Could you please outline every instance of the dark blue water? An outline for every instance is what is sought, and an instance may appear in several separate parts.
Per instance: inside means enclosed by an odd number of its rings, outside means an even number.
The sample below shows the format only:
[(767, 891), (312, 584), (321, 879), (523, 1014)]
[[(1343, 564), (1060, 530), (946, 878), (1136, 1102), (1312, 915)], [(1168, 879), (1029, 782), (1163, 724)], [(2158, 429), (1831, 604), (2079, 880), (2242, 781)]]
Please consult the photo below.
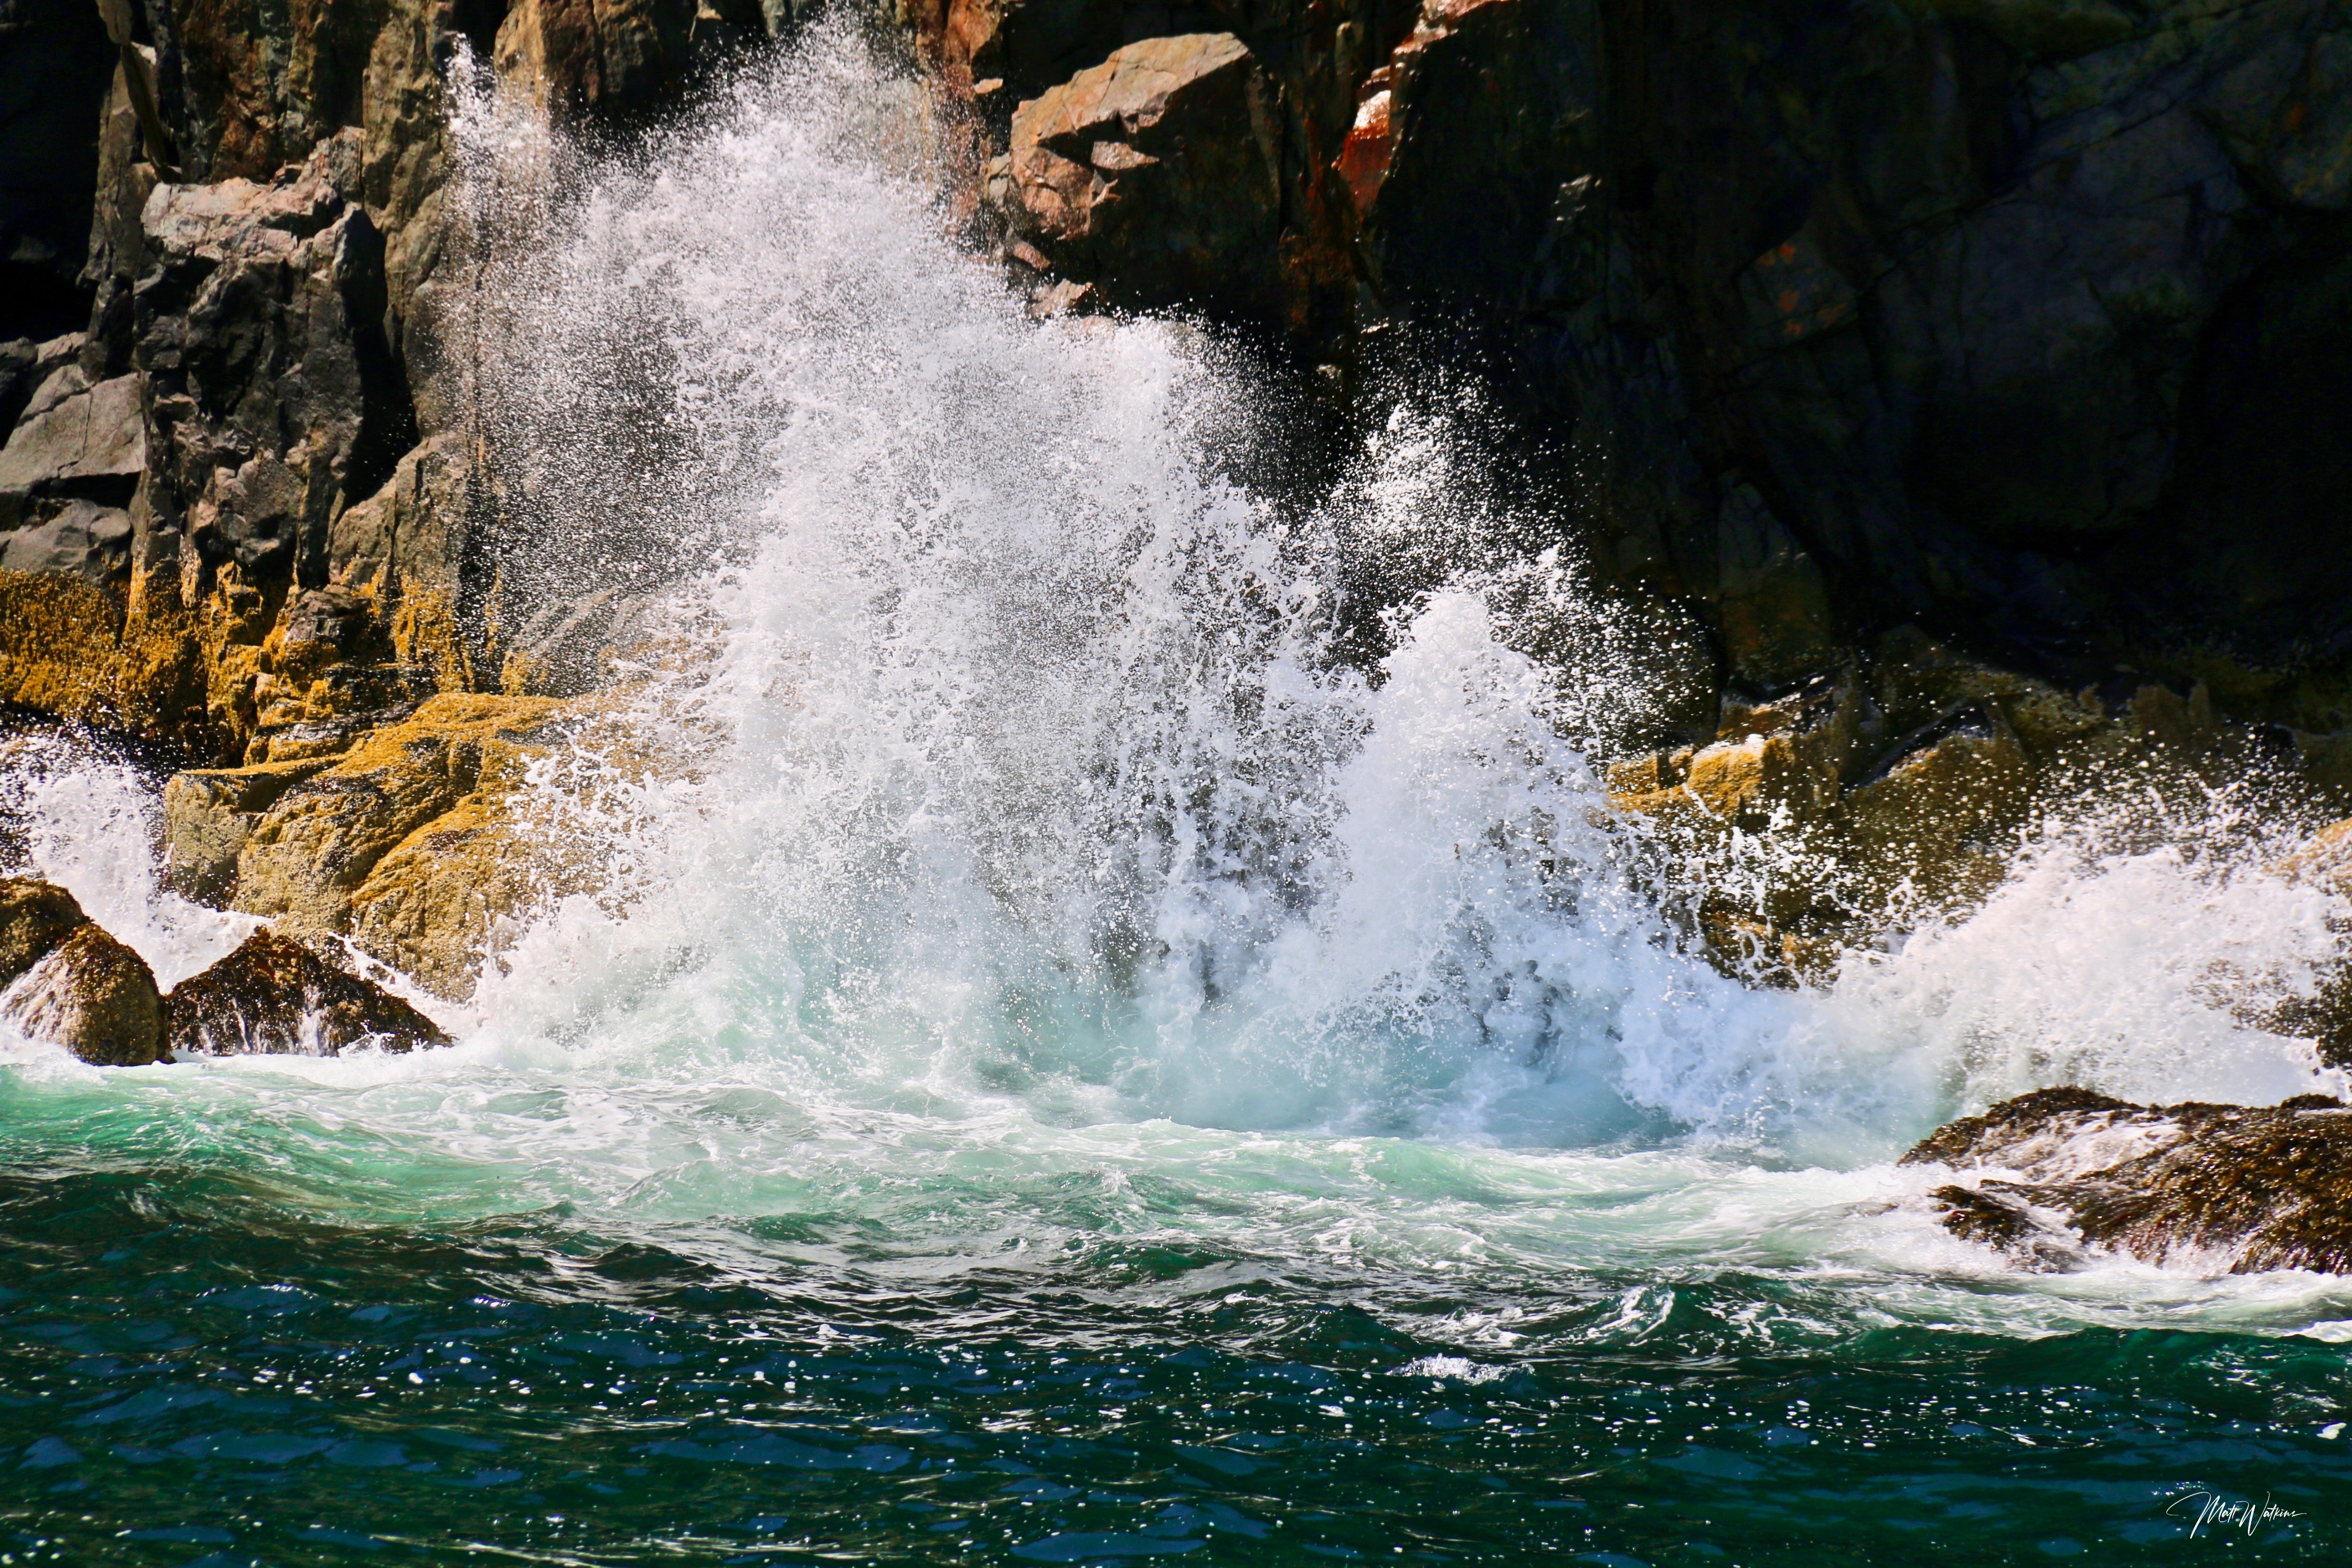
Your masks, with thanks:
[[(1594, 1352), (1582, 1331), (1625, 1309), (1627, 1280), (1591, 1277), (1507, 1299), (1233, 1252), (1104, 1239), (1005, 1268), (926, 1268), (870, 1227), (760, 1225), (613, 1236), (546, 1214), (439, 1230), (346, 1228), (302, 1217), (215, 1173), (158, 1169), (18, 1171), (0, 1184), (1, 1552), (10, 1563), (197, 1564), (450, 1563), (1745, 1563), (2344, 1562), (2352, 1557), (2352, 1440), (2319, 1436), (2352, 1406), (2346, 1350), (2307, 1338), (2097, 1329), (2031, 1339), (1851, 1322), (1759, 1338), (1753, 1323), (1800, 1321), (1789, 1281), (1729, 1272), (1632, 1283), (1666, 1303), (1637, 1341)], [(2301, 1517), (2192, 1530), (2200, 1494), (2269, 1501)], [(1446, 1325), (1500, 1312), (1517, 1337), (1466, 1359)]]

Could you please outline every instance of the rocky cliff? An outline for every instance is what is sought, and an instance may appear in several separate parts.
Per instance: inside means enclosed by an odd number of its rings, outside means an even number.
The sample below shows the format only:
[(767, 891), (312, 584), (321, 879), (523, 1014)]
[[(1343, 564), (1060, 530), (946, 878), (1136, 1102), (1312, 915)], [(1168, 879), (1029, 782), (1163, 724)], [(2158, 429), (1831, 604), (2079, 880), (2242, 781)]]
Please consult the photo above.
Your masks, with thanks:
[(2339, 726), (2346, 641), (2343, 388), (2352, 305), (2352, 22), (2333, 4), (1776, 4), (1769, 0), (1531, 0), (1201, 10), (958, 1), (940, 34), (946, 74), (984, 105), (1014, 100), (987, 184), (1016, 265), (1091, 287), (1108, 303), (1190, 304), (1266, 324), (1345, 367), (1382, 331), (1482, 356), (1507, 400), (1569, 459), (1612, 570), (1706, 606), (1735, 679), (1782, 685), (1904, 622), (2071, 686), (2156, 676), (2185, 693), (2201, 679), (2230, 714), (2314, 733)]
[[(2326, 801), (2352, 784), (2352, 533), (2338, 523), (2352, 486), (2352, 19), (2322, 0), (1864, 0), (1826, 7), (1754, 0), (1370, 0), (1180, 6), (1083, 0), (892, 0), (869, 16), (926, 75), (954, 146), (961, 222), (1041, 313), (1143, 308), (1192, 310), (1302, 367), (1343, 425), (1370, 385), (1433, 362), (1474, 365), (1570, 540), (1608, 580), (1705, 629), (1673, 662), (1695, 697), (1612, 773), (1621, 805), (1702, 832), (1738, 826), (1806, 833), (1840, 867), (1701, 913), (1719, 953), (1787, 979), (1898, 881), (1966, 897), (1991, 838), (2124, 755), (2171, 754), (2189, 772), (2273, 770)], [(352, 930), (354, 908), (425, 909), (436, 895), (370, 882), (478, 794), (479, 758), (550, 722), (454, 700), (531, 703), (593, 686), (610, 622), (524, 603), (502, 550), (530, 526), (467, 395), (466, 302), (488, 260), (453, 195), (452, 83), (478, 77), (551, 118), (623, 137), (653, 123), (725, 60), (806, 20), (791, 0), (5, 0), (0, 55), (12, 114), (0, 142), (0, 701), (172, 742), (205, 771), (178, 786), (189, 890)], [(365, 826), (368, 855), (296, 900), (265, 851), (303, 811), (342, 811), (394, 769), (430, 774), (435, 812)], [(432, 942), (407, 914), (392, 948), (413, 964)], [(464, 964), (435, 950), (432, 979), (462, 990)]]

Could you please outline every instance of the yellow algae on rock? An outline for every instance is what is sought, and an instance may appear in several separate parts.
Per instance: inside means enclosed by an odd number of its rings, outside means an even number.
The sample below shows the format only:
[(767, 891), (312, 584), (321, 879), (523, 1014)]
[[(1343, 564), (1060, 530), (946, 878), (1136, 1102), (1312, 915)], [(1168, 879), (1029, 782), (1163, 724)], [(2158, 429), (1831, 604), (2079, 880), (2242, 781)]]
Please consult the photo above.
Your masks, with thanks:
[(483, 963), (496, 955), (522, 917), (571, 892), (589, 890), (593, 885), (593, 868), (561, 831), (546, 801), (527, 791), (471, 793), (386, 853), (351, 899), (351, 937), (363, 951), (394, 966), (436, 994), (457, 1000), (469, 994)]
[[(275, 919), (292, 936), (340, 934), (446, 999), (469, 994), (483, 961), (529, 913), (572, 892), (593, 890), (595, 869), (562, 822), (563, 795), (533, 786), (533, 770), (556, 761), (574, 731), (617, 716), (611, 698), (571, 700), (454, 692), (428, 700), (405, 718), (362, 734), (341, 756), (179, 773), (166, 788), (166, 817), (173, 886), (189, 894)], [(672, 765), (616, 736), (614, 752), (624, 771)]]
[(260, 816), (238, 853), (234, 907), (279, 918), (296, 932), (341, 932), (349, 930), (352, 897), (387, 855), (413, 834), (478, 793), (496, 795), (521, 785), (530, 763), (559, 742), (562, 704), (552, 700), (453, 693), (431, 699), (405, 720), (373, 731), (330, 765), (285, 790)]
[(127, 589), (77, 576), (0, 570), (0, 702), (154, 739), (202, 744), (206, 729), (203, 653), (191, 625), (168, 586), (142, 580)]

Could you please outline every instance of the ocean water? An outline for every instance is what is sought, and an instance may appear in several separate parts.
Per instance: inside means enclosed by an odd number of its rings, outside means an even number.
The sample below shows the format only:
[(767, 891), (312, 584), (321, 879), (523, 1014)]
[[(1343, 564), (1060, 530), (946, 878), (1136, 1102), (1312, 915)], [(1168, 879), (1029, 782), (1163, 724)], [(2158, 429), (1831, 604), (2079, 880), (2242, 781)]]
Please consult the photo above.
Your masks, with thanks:
[[(2352, 1283), (2298, 1273), (2211, 1278), (2109, 1258), (2074, 1274), (2025, 1275), (1942, 1231), (1902, 1150), (1948, 1118), (2042, 1083), (2254, 1102), (2340, 1084), (2301, 1042), (2247, 1026), (2232, 998), (2306, 992), (2334, 951), (2331, 897), (2265, 872), (2294, 828), (2229, 796), (2056, 820), (2014, 847), (2010, 879), (1965, 921), (1924, 921), (1802, 993), (1742, 986), (1687, 952), (1672, 891), (1688, 853), (1608, 810), (1591, 761), (1645, 721), (1642, 631), (1559, 554), (1511, 557), (1517, 498), (1440, 399), (1409, 399), (1321, 495), (1273, 494), (1256, 481), (1288, 416), (1240, 355), (1182, 321), (1039, 321), (950, 241), (921, 104), (848, 39), (827, 36), (625, 156), (562, 146), (480, 92), (460, 103), (479, 296), (464, 396), (497, 434), (517, 516), (507, 579), (569, 605), (603, 590), (629, 637), (618, 702), (545, 770), (548, 817), (602, 881), (506, 929), (474, 999), (427, 1005), (461, 1041), (445, 1052), (88, 1068), (39, 1042), (0, 1039), (0, 1563), (1738, 1563), (2342, 1562), (2352, 1550)], [(20, 738), (5, 757), (5, 855), (64, 883), (173, 983), (227, 951), (252, 921), (186, 904), (157, 885), (155, 778), (83, 738)], [(1387, 552), (1432, 584), (1391, 608), (1369, 660), (1349, 597)]]

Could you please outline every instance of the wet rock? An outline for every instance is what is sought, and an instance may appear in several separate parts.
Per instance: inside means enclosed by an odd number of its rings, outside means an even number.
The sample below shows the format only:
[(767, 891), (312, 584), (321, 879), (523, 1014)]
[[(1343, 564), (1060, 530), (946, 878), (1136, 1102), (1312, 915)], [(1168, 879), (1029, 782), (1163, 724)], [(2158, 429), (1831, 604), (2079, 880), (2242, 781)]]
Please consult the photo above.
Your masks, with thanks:
[(1745, 681), (1769, 684), (1788, 681), (1837, 661), (1843, 645), (1827, 581), (1818, 565), (1750, 486), (1738, 485), (1726, 495), (1718, 523), (1716, 594), (1717, 616), (1732, 676)]
[(451, 1043), (446, 1033), (407, 1002), (300, 943), (267, 931), (257, 931), (226, 957), (175, 987), (163, 1003), (165, 1037), (171, 1050), (181, 1055), (288, 1054), (332, 1056), (364, 1047), (397, 1053)]
[(191, 900), (219, 905), (234, 894), (238, 857), (259, 817), (288, 790), (322, 770), (331, 759), (320, 757), (230, 769), (184, 771), (170, 777), (163, 791), (167, 879), (173, 889)]
[(387, 853), (472, 794), (517, 787), (530, 761), (557, 737), (551, 722), (561, 717), (559, 705), (548, 699), (448, 695), (432, 700), (407, 721), (374, 731), (356, 748), (278, 793), (261, 809), (239, 854), (234, 907), (286, 919), (300, 932), (342, 932), (348, 926), (351, 898)]
[(1922, 731), (1963, 711), (1979, 709), (1998, 720), (2014, 735), (2039, 770), (2074, 759), (2107, 753), (2116, 719), (2094, 690), (2069, 691), (2042, 679), (1992, 666), (1963, 654), (1913, 626), (1900, 626), (1883, 635), (1871, 648), (1868, 689), (1894, 733)]
[(2352, 1273), (2352, 1107), (2321, 1095), (2301, 1096), (2273, 1108), (2189, 1103), (2166, 1107), (2139, 1106), (2072, 1087), (2034, 1091), (1942, 1128), (1903, 1156), (1902, 1163), (1941, 1165), (1976, 1178), (1933, 1193), (1953, 1234), (2006, 1249), (2033, 1268), (2069, 1267), (2084, 1248), (2097, 1248), (2211, 1273), (2242, 1273), (2287, 1268)]
[(1706, 747), (1664, 752), (1618, 764), (1609, 773), (1612, 795), (1619, 808), (1674, 822), (1703, 822), (1761, 832), (1778, 823), (1815, 821), (1835, 804), (1845, 772), (1853, 757), (1864, 713), (1853, 677), (1832, 672), (1769, 697), (1727, 697), (1721, 705), (1717, 739)]
[(2025, 820), (2037, 774), (2024, 747), (2004, 721), (1980, 708), (1956, 712), (1905, 738), (1843, 791), (1832, 816), (1843, 860), (1872, 885), (1868, 897), (1885, 897), (1901, 882), (1932, 901), (1946, 903), (1986, 893), (2005, 870), (2008, 847), (2000, 838)]
[(63, 888), (33, 878), (0, 879), (0, 988), (7, 987), (89, 920), (71, 894)]
[[(551, 112), (567, 118), (593, 113), (610, 117), (648, 110), (684, 84), (695, 62), (696, 0), (607, 0), (592, 5), (580, 0), (517, 0), (498, 30), (494, 59), (499, 74)], [(730, 5), (735, 22), (762, 30), (758, 6)], [(713, 22), (731, 20), (714, 7)]]
[(0, 999), (0, 1017), (28, 1037), (63, 1045), (82, 1061), (100, 1066), (142, 1066), (163, 1059), (162, 1006), (153, 976), (143, 959), (95, 924), (85, 921), (37, 962)]
[(530, 769), (552, 752), (581, 710), (550, 698), (448, 694), (427, 700), (412, 716), (361, 734), (340, 755), (177, 774), (165, 788), (167, 850), (173, 886), (240, 910), (272, 916), (292, 936), (341, 934), (439, 994), (462, 999), (500, 930), (543, 897), (571, 889), (578, 880), (562, 840), (540, 825), (526, 784)]
[(1279, 318), (1283, 288), (1276, 242), (1281, 227), (1280, 123), (1264, 75), (1249, 48), (1231, 34), (1197, 34), (1133, 43), (1014, 110), (1006, 161), (992, 190), (1015, 242), (1032, 245), (1054, 268), (1076, 282), (1097, 281), (1109, 303), (1147, 309), (1215, 300), (1265, 320)]

